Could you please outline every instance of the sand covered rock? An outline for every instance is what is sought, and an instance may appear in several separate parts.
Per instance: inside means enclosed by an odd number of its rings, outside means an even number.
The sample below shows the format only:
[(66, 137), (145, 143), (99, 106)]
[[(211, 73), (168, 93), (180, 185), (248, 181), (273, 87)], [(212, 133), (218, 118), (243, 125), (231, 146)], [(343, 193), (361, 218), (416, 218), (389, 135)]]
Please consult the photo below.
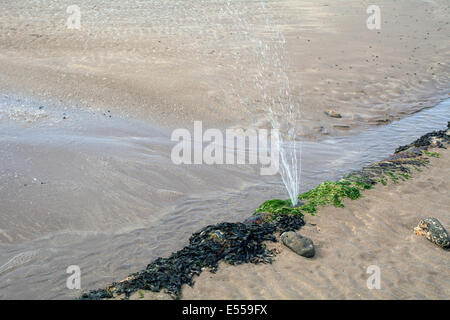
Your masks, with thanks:
[(450, 240), (449, 236), (447, 232), (438, 219), (430, 217), (432, 218), (427, 218), (420, 221), (417, 227), (414, 228), (414, 233), (420, 236), (424, 236), (430, 241), (439, 246), (443, 248), (450, 248)]
[(292, 231), (284, 232), (281, 236), (281, 240), (283, 244), (299, 255), (304, 257), (311, 258), (315, 255), (315, 248), (313, 243), (311, 239), (301, 236)]

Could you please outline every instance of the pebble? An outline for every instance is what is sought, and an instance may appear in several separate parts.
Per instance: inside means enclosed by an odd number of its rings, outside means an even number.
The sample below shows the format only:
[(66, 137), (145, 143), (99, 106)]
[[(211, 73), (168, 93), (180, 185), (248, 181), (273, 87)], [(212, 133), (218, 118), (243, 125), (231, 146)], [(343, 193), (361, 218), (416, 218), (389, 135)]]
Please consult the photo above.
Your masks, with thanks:
[(322, 127), (318, 128), (318, 132), (322, 134), (323, 135), (328, 135), (329, 133), (327, 129), (325, 127), (321, 126)]
[(435, 148), (438, 147), (442, 147), (443, 145), (441, 141), (436, 137), (432, 137), (430, 141), (430, 146)]
[(341, 114), (340, 114), (335, 111), (330, 109), (330, 110), (325, 111), (324, 113), (330, 117), (335, 118), (342, 118)]

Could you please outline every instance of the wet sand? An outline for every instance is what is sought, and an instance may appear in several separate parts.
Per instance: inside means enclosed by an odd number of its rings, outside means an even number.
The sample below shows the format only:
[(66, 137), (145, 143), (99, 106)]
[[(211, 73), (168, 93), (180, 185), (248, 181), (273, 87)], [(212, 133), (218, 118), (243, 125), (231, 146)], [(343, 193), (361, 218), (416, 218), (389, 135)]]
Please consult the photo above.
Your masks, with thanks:
[[(257, 265), (247, 264), (233, 267), (222, 262), (216, 274), (203, 272), (192, 287), (185, 286), (182, 293), (184, 299), (450, 299), (450, 252), (441, 249), (424, 238), (414, 234), (413, 229), (421, 219), (432, 216), (440, 220), (448, 231), (450, 227), (450, 150), (435, 149), (441, 154), (441, 158), (432, 158), (430, 166), (419, 173), (415, 173), (411, 179), (397, 184), (390, 183), (386, 186), (378, 185), (373, 189), (365, 192), (362, 198), (354, 201), (348, 200), (344, 202), (345, 208), (326, 207), (319, 211), (316, 217), (306, 216), (307, 224), (297, 232), (312, 239), (316, 246), (316, 256), (311, 259), (300, 257), (279, 243), (275, 246), (281, 251), (272, 265)], [(366, 283), (368, 276), (366, 269), (372, 265), (379, 266), (381, 273), (381, 289), (368, 289)]]
[[(78, 2), (81, 12), (81, 30), (67, 29), (65, 25), (68, 15), (66, 9), (72, 1), (43, 1), (28, 1), (26, 6), (15, 1), (3, 1), (0, 7), (0, 85), (4, 91), (16, 92), (95, 110), (109, 110), (171, 127), (186, 126), (196, 119), (220, 128), (231, 126), (268, 126), (267, 108), (253, 80), (258, 71), (258, 59), (252, 46), (258, 39), (272, 46), (280, 39), (273, 31), (282, 31), (286, 41), (285, 50), (271, 49), (265, 59), (269, 70), (263, 84), (269, 94), (279, 85), (269, 74), (284, 71), (290, 80), (290, 97), (296, 101), (300, 116), (298, 134), (304, 137), (316, 137), (326, 134), (348, 134), (352, 129), (359, 130), (369, 125), (380, 125), (434, 105), (448, 95), (450, 78), (449, 5), (447, 0), (425, 1), (412, 0), (394, 1), (378, 1), (382, 19), (381, 30), (369, 30), (366, 26), (368, 1), (267, 1), (265, 10), (260, 8), (260, 3), (233, 1), (228, 12), (224, 1), (129, 1), (117, 3), (101, 0)], [(328, 118), (323, 112), (332, 108), (342, 115), (341, 119)], [(277, 68), (272, 65), (281, 60), (285, 67)], [(267, 17), (270, 28), (264, 23)]]
[[(166, 130), (118, 116), (114, 113), (82, 112), (78, 109), (46, 105), (40, 110), (41, 101), (5, 98), (0, 96), (0, 174), (0, 227), (0, 299), (65, 299), (78, 297), (81, 291), (67, 289), (65, 282), (67, 278), (66, 269), (69, 265), (79, 265), (82, 271), (82, 290), (101, 288), (143, 268), (157, 257), (166, 256), (182, 248), (192, 233), (207, 225), (223, 221), (242, 221), (264, 201), (271, 198), (287, 198), (287, 193), (279, 176), (260, 176), (259, 166), (239, 165), (218, 166), (202, 165), (177, 166), (170, 161), (171, 143)], [(406, 144), (428, 132), (443, 129), (450, 116), (449, 101), (391, 124), (370, 129), (353, 136), (328, 138), (322, 141), (302, 141), (302, 170), (301, 191), (305, 191), (326, 180), (334, 180), (351, 171), (390, 155), (399, 144)]]

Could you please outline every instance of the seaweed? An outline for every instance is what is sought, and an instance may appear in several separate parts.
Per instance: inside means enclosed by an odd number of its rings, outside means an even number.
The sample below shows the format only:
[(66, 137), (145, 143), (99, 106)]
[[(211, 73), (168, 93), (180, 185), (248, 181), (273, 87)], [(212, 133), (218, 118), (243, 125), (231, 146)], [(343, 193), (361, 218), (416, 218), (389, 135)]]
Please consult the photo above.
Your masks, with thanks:
[(281, 233), (298, 230), (301, 227), (305, 225), (305, 222), (303, 218), (303, 214), (299, 215), (300, 214), (296, 214), (294, 215), (281, 215), (277, 217), (272, 221), (277, 225), (277, 230)]
[(440, 156), (441, 155), (437, 152), (431, 152), (424, 150), (423, 152), (426, 156), (439, 158)]
[(336, 182), (330, 181), (323, 182), (313, 189), (299, 195), (297, 199), (306, 200), (306, 203), (296, 208), (292, 208), (287, 200), (283, 200), (275, 199), (264, 202), (255, 212), (273, 212), (279, 214), (293, 214), (297, 212), (307, 212), (311, 214), (315, 214), (320, 206), (334, 205), (336, 207), (344, 207), (342, 200), (346, 198), (357, 199), (361, 196), (361, 191), (372, 188), (375, 184), (379, 183), (386, 185), (389, 178), (393, 183), (397, 183), (401, 180), (406, 180), (411, 178), (411, 167), (421, 172), (420, 167), (426, 166), (430, 161), (422, 156), (439, 157), (439, 153), (426, 151), (429, 146), (436, 147), (445, 148), (444, 143), (450, 143), (450, 122), (448, 122), (446, 130), (435, 131), (422, 136), (411, 144), (399, 147), (390, 158), (365, 167), (358, 171), (354, 171), (348, 174), (342, 179)]
[(410, 144), (398, 147), (395, 151), (395, 153), (398, 153), (409, 149), (412, 147), (422, 148), (426, 150), (427, 150), (430, 145), (432, 145), (433, 138), (439, 140), (438, 147), (445, 148), (442, 143), (443, 142), (447, 142), (447, 144), (450, 140), (450, 137), (448, 133), (450, 129), (450, 120), (447, 124), (447, 129), (442, 130), (438, 131), (434, 131), (426, 134), (422, 136)]
[(404, 180), (411, 176), (411, 167), (418, 171), (422, 170), (419, 168), (425, 166), (429, 163), (428, 159), (421, 157), (422, 153), (420, 153), (420, 156), (411, 154), (407, 155), (403, 155), (400, 157), (394, 157), (395, 155), (388, 160), (381, 161), (365, 167), (360, 170), (352, 172), (345, 176), (344, 179), (350, 181), (355, 177), (356, 177), (368, 185), (372, 186), (378, 183), (387, 184), (388, 178), (397, 184), (399, 177)]
[(290, 200), (271, 199), (264, 202), (255, 210), (254, 214), (261, 213), (268, 213), (269, 219), (275, 219), (280, 216), (285, 215), (297, 215), (303, 218), (303, 215), (299, 207), (293, 207)]
[(319, 206), (326, 206), (332, 204), (336, 207), (344, 207), (341, 201), (345, 198), (349, 198), (353, 200), (358, 199), (361, 195), (361, 190), (370, 188), (370, 185), (353, 177), (353, 180), (343, 180), (335, 182), (326, 181), (321, 183), (313, 189), (307, 192), (300, 194), (297, 198), (307, 200), (306, 204), (299, 207), (302, 210), (311, 214), (314, 214)]
[(193, 285), (193, 279), (202, 272), (205, 268), (209, 268), (212, 273), (216, 272), (219, 261), (223, 260), (230, 264), (253, 263), (271, 263), (275, 252), (266, 248), (264, 241), (277, 241), (274, 235), (276, 231), (282, 232), (296, 230), (304, 224), (303, 218), (298, 215), (286, 215), (275, 218), (271, 221), (258, 224), (231, 223), (225, 222), (205, 227), (192, 235), (189, 240), (189, 245), (165, 258), (158, 258), (143, 270), (131, 275), (121, 282), (116, 282), (104, 289), (93, 290), (83, 294), (80, 299), (99, 299), (112, 298), (117, 295), (124, 294), (127, 300), (131, 293), (141, 290), (149, 290), (155, 292), (164, 290), (177, 300), (181, 294), (181, 289), (184, 284)]
[(335, 182), (326, 181), (321, 183), (313, 189), (299, 195), (297, 199), (306, 201), (296, 207), (292, 206), (290, 200), (283, 200), (277, 199), (267, 200), (256, 209), (253, 215), (242, 223), (229, 223), (225, 222), (205, 227), (192, 235), (187, 246), (165, 258), (159, 258), (147, 265), (146, 269), (135, 273), (120, 282), (116, 282), (104, 289), (92, 290), (82, 295), (79, 299), (101, 299), (110, 298), (122, 294), (128, 299), (131, 293), (141, 290), (148, 290), (156, 292), (164, 290), (175, 298), (179, 298), (181, 294), (181, 289), (184, 284), (193, 285), (193, 278), (207, 268), (214, 273), (217, 269), (219, 261), (223, 260), (230, 264), (253, 263), (271, 263), (276, 251), (266, 249), (264, 241), (276, 241), (275, 232), (295, 231), (305, 224), (303, 212), (307, 212), (313, 215), (320, 206), (334, 205), (336, 207), (344, 207), (342, 200), (348, 198), (354, 200), (360, 198), (363, 190), (369, 189), (379, 182), (386, 186), (388, 177), (396, 183), (400, 179), (405, 180), (411, 178), (411, 168), (422, 172), (420, 167), (427, 166), (429, 160), (423, 156), (438, 157), (438, 152), (428, 152), (428, 146), (445, 148), (444, 143), (450, 143), (450, 121), (446, 130), (436, 131), (425, 135), (408, 145), (399, 147), (389, 159), (372, 164), (361, 169), (350, 173), (340, 180)]
[(389, 176), (393, 182), (394, 183), (398, 183), (398, 179), (397, 175), (396, 175), (391, 171), (385, 171), (385, 174)]

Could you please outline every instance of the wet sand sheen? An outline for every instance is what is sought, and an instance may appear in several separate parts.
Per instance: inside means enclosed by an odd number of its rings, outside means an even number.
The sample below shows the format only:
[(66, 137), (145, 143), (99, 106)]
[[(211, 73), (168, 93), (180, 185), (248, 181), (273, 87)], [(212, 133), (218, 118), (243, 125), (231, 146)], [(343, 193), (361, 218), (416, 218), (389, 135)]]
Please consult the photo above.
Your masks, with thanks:
[(118, 117), (113, 113), (111, 118), (102, 114), (45, 105), (41, 110), (37, 101), (1, 99), (0, 131), (5, 133), (0, 138), (0, 179), (5, 182), (0, 187), (0, 298), (73, 298), (80, 294), (65, 287), (66, 269), (69, 265), (80, 265), (83, 275), (83, 289), (99, 287), (141, 268), (154, 259), (178, 249), (185, 243), (191, 233), (202, 226), (217, 222), (217, 219), (237, 220), (274, 192), (284, 193), (278, 177), (260, 178), (258, 168), (247, 166), (177, 166), (171, 162), (170, 151), (173, 144), (167, 131), (127, 118)]

